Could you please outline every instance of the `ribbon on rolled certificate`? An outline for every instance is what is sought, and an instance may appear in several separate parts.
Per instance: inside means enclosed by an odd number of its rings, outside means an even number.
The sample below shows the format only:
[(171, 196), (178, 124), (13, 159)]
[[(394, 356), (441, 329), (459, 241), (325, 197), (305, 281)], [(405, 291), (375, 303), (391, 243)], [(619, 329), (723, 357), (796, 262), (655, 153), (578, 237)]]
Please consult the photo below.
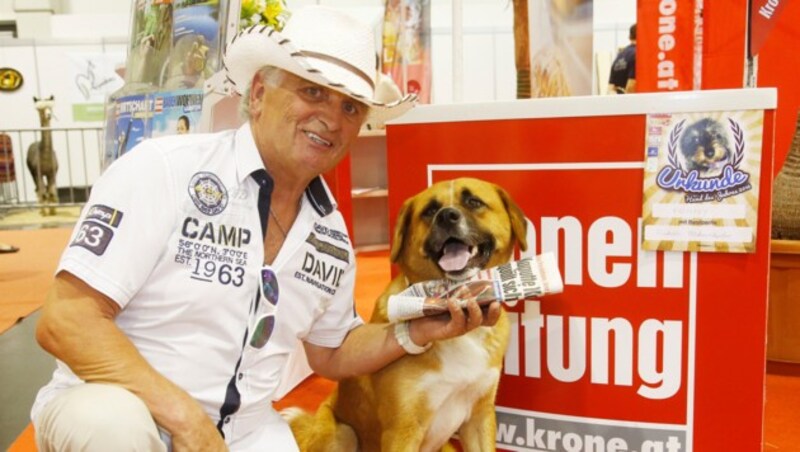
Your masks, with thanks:
[(456, 299), (461, 307), (465, 307), (468, 300), (474, 298), (479, 305), (483, 306), (495, 301), (506, 303), (563, 292), (563, 281), (553, 252), (544, 254), (525, 258), (480, 271), (476, 275), (465, 281), (434, 280), (415, 283), (403, 291), (389, 297), (387, 308), (390, 322), (399, 321), (449, 312), (447, 306), (447, 299)]

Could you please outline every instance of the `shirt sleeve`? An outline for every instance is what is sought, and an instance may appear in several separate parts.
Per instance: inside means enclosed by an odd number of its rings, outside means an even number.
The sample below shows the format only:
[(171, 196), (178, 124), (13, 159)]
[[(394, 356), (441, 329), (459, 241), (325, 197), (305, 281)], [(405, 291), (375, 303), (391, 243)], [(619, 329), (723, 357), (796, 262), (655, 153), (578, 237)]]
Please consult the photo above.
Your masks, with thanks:
[(173, 179), (163, 152), (147, 139), (112, 164), (93, 185), (90, 197), (72, 234), (69, 244), (62, 255), (57, 271), (67, 271), (110, 298), (123, 307), (146, 281), (163, 252), (165, 244), (174, 228), (176, 213), (174, 206), (175, 193)]

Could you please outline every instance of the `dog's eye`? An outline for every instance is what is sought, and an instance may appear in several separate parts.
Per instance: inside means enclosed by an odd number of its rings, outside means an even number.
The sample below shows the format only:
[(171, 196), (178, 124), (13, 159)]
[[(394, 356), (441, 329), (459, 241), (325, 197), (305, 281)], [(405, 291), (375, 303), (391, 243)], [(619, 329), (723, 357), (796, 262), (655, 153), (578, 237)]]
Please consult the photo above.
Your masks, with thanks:
[(474, 197), (470, 197), (466, 199), (465, 198), (465, 203), (468, 208), (472, 209), (476, 209), (485, 206), (484, 202), (478, 198)]
[(430, 204), (422, 211), (421, 216), (424, 218), (430, 218), (434, 217), (440, 208), (440, 207), (437, 203), (434, 203)]

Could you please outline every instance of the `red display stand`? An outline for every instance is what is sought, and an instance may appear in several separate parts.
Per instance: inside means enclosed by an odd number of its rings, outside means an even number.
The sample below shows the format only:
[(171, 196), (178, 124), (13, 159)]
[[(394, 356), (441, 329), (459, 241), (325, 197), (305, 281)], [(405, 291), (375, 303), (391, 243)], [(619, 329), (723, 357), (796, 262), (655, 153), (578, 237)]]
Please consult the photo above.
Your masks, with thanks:
[[(497, 396), (498, 448), (505, 450), (700, 451), (761, 451), (764, 400), (766, 324), (775, 93), (774, 88), (641, 94), (625, 96), (543, 99), (502, 103), (420, 106), (388, 126), (389, 209), (392, 222), (404, 200), (433, 183), (461, 176), (478, 177), (501, 185), (516, 199), (530, 220), (527, 253), (556, 252), (565, 282), (565, 292), (539, 301), (528, 300), (508, 309), (512, 323), (512, 335)], [(640, 248), (647, 115), (660, 113), (725, 112), (763, 109), (761, 171), (753, 176), (761, 197), (752, 208), (758, 215), (755, 253), (716, 253), (646, 252)]]

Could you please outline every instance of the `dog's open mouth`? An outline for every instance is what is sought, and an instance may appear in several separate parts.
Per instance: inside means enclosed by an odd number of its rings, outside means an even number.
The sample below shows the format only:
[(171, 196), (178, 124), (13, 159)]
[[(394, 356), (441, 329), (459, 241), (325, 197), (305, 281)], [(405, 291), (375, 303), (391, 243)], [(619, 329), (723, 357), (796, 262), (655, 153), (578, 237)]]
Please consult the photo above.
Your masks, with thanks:
[(451, 279), (458, 279), (461, 277), (467, 277), (472, 270), (477, 270), (482, 269), (490, 257), (493, 246), (490, 240), (473, 245), (468, 244), (458, 239), (450, 237), (444, 242), (439, 251), (434, 258), (441, 270)]

